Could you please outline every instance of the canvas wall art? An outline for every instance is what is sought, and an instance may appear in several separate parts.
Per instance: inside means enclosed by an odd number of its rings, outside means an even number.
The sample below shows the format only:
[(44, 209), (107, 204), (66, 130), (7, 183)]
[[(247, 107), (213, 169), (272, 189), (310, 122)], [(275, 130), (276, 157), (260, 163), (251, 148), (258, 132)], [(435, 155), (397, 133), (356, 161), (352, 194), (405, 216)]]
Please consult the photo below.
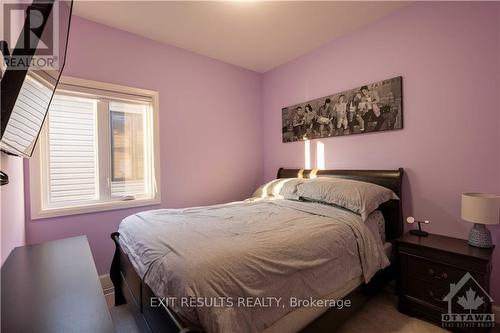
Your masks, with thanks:
[(282, 109), (282, 136), (283, 142), (290, 142), (347, 135), (403, 129), (402, 81), (402, 77), (396, 77), (349, 90), (291, 106)]

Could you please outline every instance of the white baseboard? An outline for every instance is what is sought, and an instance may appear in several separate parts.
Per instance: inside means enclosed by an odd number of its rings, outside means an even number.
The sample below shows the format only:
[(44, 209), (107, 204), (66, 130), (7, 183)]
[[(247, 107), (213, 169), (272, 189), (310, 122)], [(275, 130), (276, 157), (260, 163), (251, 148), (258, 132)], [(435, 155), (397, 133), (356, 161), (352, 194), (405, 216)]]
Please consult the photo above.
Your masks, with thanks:
[(111, 280), (109, 274), (105, 274), (100, 276), (99, 277), (100, 281), (103, 289), (103, 291), (108, 307), (113, 307), (114, 305), (114, 288)]
[(111, 280), (109, 274), (105, 274), (100, 276), (99, 277), (103, 290), (104, 294), (112, 293), (114, 292), (114, 288)]

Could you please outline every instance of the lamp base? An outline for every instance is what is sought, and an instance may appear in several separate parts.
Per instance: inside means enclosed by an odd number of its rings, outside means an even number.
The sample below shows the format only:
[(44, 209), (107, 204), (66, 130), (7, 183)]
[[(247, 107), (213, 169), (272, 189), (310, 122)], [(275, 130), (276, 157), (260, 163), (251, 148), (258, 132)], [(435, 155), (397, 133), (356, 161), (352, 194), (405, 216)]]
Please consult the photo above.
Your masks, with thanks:
[(409, 231), (410, 233), (411, 234), (416, 235), (422, 237), (428, 236), (428, 232), (414, 229), (413, 229)]
[(475, 223), (471, 230), (470, 229), (468, 244), (475, 247), (484, 248), (491, 248), (493, 247), (491, 235), (490, 231), (488, 230), (484, 224), (481, 224)]

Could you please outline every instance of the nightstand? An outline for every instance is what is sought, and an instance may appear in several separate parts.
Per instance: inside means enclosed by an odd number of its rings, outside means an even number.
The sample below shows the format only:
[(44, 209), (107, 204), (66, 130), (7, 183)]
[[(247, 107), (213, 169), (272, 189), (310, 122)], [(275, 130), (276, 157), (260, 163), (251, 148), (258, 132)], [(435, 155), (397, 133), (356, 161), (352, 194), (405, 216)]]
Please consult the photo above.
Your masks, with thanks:
[[(397, 289), (399, 296), (399, 311), (409, 315), (419, 317), (433, 322), (442, 326), (443, 314), (470, 313), (491, 313), (491, 304), (488, 297), (491, 268), (491, 261), (493, 249), (483, 249), (469, 246), (466, 240), (431, 234), (426, 237), (420, 237), (407, 233), (397, 239), (398, 259)], [(478, 329), (477, 324), (472, 328), (463, 326), (471, 326), (453, 322), (446, 322), (443, 327), (458, 332), (487, 332), (488, 328)], [(466, 292), (471, 289), (476, 293), (467, 297)], [(483, 297), (484, 303), (480, 305), (481, 301), (477, 297)], [(465, 310), (464, 305), (470, 309)]]

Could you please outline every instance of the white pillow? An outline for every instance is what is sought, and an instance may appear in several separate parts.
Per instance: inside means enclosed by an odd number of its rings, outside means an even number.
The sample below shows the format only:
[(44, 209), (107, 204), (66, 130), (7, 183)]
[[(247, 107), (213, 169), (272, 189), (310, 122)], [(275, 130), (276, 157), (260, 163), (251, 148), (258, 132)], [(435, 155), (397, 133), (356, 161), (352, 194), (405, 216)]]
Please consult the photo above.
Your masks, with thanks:
[(276, 196), (282, 196), (286, 199), (297, 200), (300, 198), (296, 193), (298, 185), (304, 183), (307, 179), (297, 178), (281, 178), (269, 182), (261, 186), (253, 193), (252, 197), (258, 197), (262, 198)]
[(297, 189), (297, 195), (303, 199), (316, 201), (331, 204), (342, 207), (356, 213), (360, 214), (364, 222), (370, 213), (379, 207), (379, 205), (392, 199), (400, 200), (393, 191), (387, 188), (375, 184), (359, 181), (330, 177), (319, 177), (299, 185)]

